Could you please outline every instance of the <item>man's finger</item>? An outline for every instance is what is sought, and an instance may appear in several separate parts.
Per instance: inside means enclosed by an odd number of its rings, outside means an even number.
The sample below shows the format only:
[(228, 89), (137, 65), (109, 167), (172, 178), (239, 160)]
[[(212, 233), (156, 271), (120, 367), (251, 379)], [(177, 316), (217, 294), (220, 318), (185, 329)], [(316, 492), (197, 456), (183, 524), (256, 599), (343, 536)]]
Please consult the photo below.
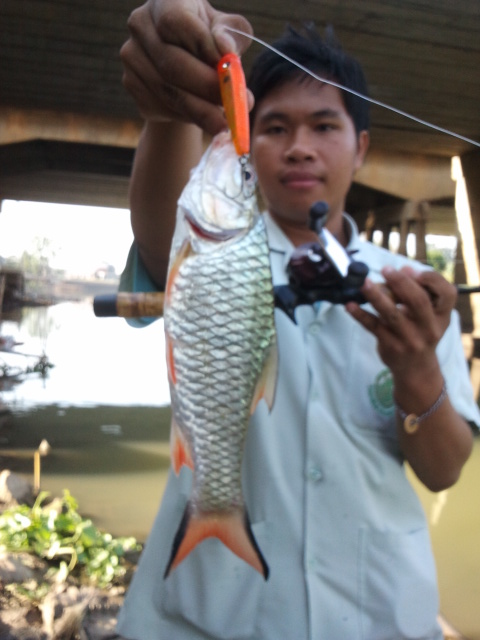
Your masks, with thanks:
[(417, 274), (416, 278), (418, 283), (427, 291), (432, 301), (435, 313), (449, 312), (453, 309), (456, 303), (458, 292), (454, 285), (448, 282), (439, 274), (435, 272), (426, 271)]
[(433, 319), (434, 312), (431, 298), (426, 288), (421, 285), (417, 278), (417, 273), (410, 268), (397, 271), (390, 268), (382, 271), (387, 285), (391, 291), (395, 300), (404, 306), (411, 318), (415, 318), (417, 322), (423, 325), (430, 325)]
[[(196, 55), (192, 55), (195, 49), (195, 38), (188, 39), (188, 46), (181, 41), (185, 38), (184, 30), (180, 28), (180, 24), (190, 23), (195, 24), (191, 28), (196, 34), (196, 38), (207, 39), (216, 50), (213, 38), (206, 25), (201, 21), (191, 16), (185, 17), (181, 23), (174, 13), (169, 20), (177, 25), (170, 30), (164, 26), (170, 22), (165, 17), (162, 21), (158, 33), (150, 13), (138, 10), (133, 12), (129, 20), (129, 28), (132, 36), (123, 48), (122, 60), (134, 67), (138, 76), (144, 76), (150, 87), (154, 82), (159, 83), (165, 82), (191, 93), (205, 100), (220, 103), (220, 94), (215, 66), (215, 56), (208, 62)], [(156, 71), (156, 75), (148, 72), (149, 64), (144, 68), (148, 59)], [(136, 47), (132, 55), (132, 49), (124, 48), (130, 44), (131, 47)], [(177, 36), (179, 29), (181, 33)]]
[(247, 50), (252, 41), (247, 37), (228, 29), (230, 27), (248, 34), (253, 34), (253, 29), (249, 22), (241, 15), (233, 14), (218, 14), (214, 21), (212, 28), (212, 34), (218, 49), (221, 55), (231, 52), (233, 52), (240, 56)]

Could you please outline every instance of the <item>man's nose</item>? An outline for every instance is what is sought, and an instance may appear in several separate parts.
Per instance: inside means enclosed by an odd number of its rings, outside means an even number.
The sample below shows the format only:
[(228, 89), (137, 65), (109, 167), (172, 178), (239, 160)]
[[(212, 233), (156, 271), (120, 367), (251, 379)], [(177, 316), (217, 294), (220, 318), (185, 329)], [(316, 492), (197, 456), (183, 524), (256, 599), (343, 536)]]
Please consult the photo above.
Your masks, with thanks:
[(287, 160), (292, 161), (312, 160), (315, 156), (315, 151), (312, 142), (311, 134), (307, 128), (301, 127), (293, 132), (290, 138), (288, 146), (285, 153)]

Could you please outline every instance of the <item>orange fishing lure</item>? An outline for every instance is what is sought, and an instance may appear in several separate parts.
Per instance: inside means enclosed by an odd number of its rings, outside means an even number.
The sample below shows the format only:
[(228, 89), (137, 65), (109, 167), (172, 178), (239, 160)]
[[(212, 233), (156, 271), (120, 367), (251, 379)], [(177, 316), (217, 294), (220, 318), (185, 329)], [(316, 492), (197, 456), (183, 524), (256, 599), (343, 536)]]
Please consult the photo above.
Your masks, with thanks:
[(232, 138), (236, 151), (239, 156), (243, 156), (249, 154), (250, 148), (250, 135), (249, 118), (246, 83), (245, 76), (240, 59), (235, 53), (229, 53), (222, 57), (217, 66), (222, 101), (229, 128), (231, 132)]

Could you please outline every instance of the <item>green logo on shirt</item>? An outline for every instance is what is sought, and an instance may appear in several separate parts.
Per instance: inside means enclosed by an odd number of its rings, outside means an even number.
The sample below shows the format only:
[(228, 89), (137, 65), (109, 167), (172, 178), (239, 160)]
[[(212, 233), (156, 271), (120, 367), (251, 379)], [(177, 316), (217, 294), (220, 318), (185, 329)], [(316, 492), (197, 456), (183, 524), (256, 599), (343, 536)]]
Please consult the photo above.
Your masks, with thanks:
[(390, 417), (394, 414), (395, 407), (393, 397), (393, 380), (391, 372), (389, 369), (384, 369), (377, 375), (373, 384), (369, 386), (368, 390), (371, 403), (375, 410), (382, 415)]

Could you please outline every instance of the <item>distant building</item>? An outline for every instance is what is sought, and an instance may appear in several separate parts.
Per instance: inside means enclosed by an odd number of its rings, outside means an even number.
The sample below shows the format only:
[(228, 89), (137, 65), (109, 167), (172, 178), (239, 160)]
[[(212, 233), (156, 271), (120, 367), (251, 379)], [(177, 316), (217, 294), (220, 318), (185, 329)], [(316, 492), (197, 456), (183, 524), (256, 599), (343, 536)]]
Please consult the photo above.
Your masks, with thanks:
[(114, 266), (109, 264), (104, 264), (95, 270), (94, 275), (95, 278), (103, 280), (112, 279), (116, 279), (117, 275)]
[(2, 308), (7, 309), (20, 304), (25, 295), (25, 280), (23, 272), (19, 270), (9, 269), (0, 269), (0, 309)]

